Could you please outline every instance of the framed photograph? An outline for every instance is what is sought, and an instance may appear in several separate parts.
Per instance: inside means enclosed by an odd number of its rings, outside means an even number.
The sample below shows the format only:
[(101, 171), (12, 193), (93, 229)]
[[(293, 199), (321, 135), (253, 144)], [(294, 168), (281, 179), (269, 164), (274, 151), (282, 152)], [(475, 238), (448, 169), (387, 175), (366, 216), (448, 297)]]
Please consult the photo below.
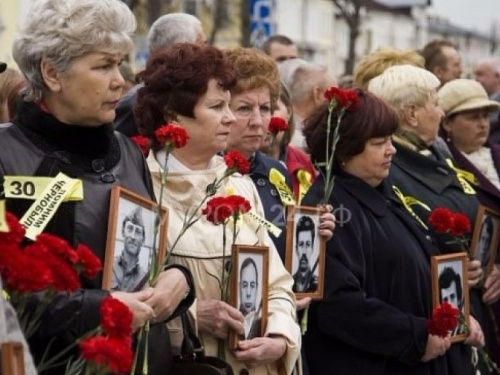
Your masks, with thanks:
[(19, 342), (6, 342), (1, 344), (1, 373), (11, 375), (25, 375), (24, 358), (23, 345)]
[(240, 310), (244, 317), (244, 328), (245, 332), (243, 336), (239, 336), (234, 333), (230, 334), (230, 343), (231, 347), (236, 348), (238, 340), (245, 340), (263, 336), (265, 332), (268, 314), (268, 276), (269, 248), (261, 246), (239, 245), (234, 245), (232, 256), (232, 271), (230, 295), (231, 295), (231, 305)]
[(480, 204), (476, 218), (476, 222), (471, 241), (471, 250), (474, 258), (480, 261), (486, 275), (489, 275), (495, 263), (500, 237), (500, 213), (481, 205)]
[(161, 217), (154, 247), (155, 227), (158, 204), (121, 187), (117, 186), (112, 189), (110, 204), (107, 244), (104, 266), (103, 283), (102, 288), (108, 290), (117, 290), (131, 292), (139, 290), (144, 286), (153, 267), (159, 267), (164, 262), (166, 251), (168, 210), (162, 206)]
[(326, 241), (324, 237), (319, 236), (319, 221), (324, 209), (319, 207), (297, 206), (287, 206), (287, 229), (286, 252), (285, 266), (289, 273), (293, 276), (294, 282), (293, 289), (298, 299), (306, 297), (310, 297), (315, 300), (323, 299), (323, 294)]
[[(467, 252), (435, 256), (432, 257), (431, 262), (433, 306), (434, 308), (444, 302), (448, 302), (460, 310), (460, 320), (468, 326), (470, 321), (469, 319), (470, 315), (469, 295), (467, 265)], [(464, 324), (459, 323), (456, 329), (450, 332), (450, 336), (451, 342), (457, 342), (464, 341), (467, 336), (466, 328)]]

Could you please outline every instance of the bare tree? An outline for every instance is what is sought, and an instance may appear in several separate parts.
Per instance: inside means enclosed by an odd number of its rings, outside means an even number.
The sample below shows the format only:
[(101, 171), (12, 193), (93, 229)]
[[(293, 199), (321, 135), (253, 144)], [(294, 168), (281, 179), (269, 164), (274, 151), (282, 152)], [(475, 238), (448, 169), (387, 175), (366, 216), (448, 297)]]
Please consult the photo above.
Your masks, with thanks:
[(210, 33), (209, 40), (209, 44), (214, 44), (216, 35), (221, 28), (227, 27), (230, 22), (229, 11), (230, 4), (229, 4), (228, 0), (213, 0), (212, 10), (213, 18), (212, 29)]
[(354, 70), (354, 66), (356, 62), (356, 42), (360, 34), (361, 20), (361, 8), (365, 6), (366, 0), (332, 0), (339, 10), (349, 29), (349, 37), (348, 56), (345, 62), (345, 74), (352, 74)]
[(250, 0), (241, 0), (241, 6), (240, 10), (241, 18), (241, 46), (246, 47), (250, 47), (251, 45), (250, 37), (251, 33), (251, 5)]

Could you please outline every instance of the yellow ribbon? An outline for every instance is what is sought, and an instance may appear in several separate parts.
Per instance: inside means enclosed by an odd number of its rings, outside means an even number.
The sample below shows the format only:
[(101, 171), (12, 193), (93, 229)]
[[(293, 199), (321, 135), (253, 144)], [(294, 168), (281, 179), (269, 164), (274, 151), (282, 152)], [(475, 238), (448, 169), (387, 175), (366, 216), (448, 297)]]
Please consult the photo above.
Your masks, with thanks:
[(5, 200), (0, 200), (0, 232), (9, 232), (10, 229), (7, 222), (6, 217)]
[(422, 202), (413, 197), (404, 195), (399, 188), (394, 185), (393, 184), (392, 188), (397, 197), (398, 197), (408, 212), (427, 230), (428, 228), (425, 224), (415, 212), (411, 206), (415, 205), (419, 205), (425, 209), (429, 211), (431, 211), (429, 206), (428, 206)]
[(303, 169), (299, 169), (297, 173), (297, 178), (299, 182), (299, 190), (298, 205), (299, 205), (312, 184), (311, 181), (311, 173)]
[(275, 186), (279, 194), (281, 201), (284, 206), (289, 205), (295, 205), (295, 200), (293, 196), (293, 193), (289, 187), (286, 182), (285, 176), (275, 168), (271, 168), (269, 175), (269, 179), (271, 183)]
[[(4, 177), (4, 189), (6, 198), (24, 199), (37, 200), (50, 183), (55, 179), (51, 177), (18, 176), (12, 176), (8, 175)], [(65, 198), (64, 201), (79, 201), (83, 200), (83, 185), (81, 180), (77, 179), (71, 179), (73, 184), (71, 190)]]
[(475, 189), (470, 184), (476, 185), (480, 185), (478, 181), (473, 173), (455, 167), (451, 159), (447, 158), (446, 162), (451, 169), (455, 172), (465, 194), (476, 194)]
[(61, 204), (76, 188), (76, 184), (82, 184), (80, 180), (72, 179), (60, 172), (45, 188), (39, 195), (21, 219), (20, 222), (26, 229), (26, 237), (30, 239), (35, 240), (38, 234), (42, 232)]

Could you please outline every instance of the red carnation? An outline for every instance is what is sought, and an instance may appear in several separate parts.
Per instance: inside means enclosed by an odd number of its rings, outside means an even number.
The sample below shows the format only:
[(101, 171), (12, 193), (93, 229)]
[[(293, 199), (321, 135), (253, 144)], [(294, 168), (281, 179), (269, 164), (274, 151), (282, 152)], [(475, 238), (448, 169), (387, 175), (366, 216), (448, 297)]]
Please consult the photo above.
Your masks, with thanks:
[(459, 319), (459, 310), (447, 302), (443, 302), (442, 304), (436, 307), (433, 311), (432, 317), (428, 320), (427, 325), (429, 334), (435, 335), (443, 338), (448, 336), (449, 332), (453, 330), (458, 325)]
[(151, 142), (149, 138), (144, 136), (136, 135), (138, 136), (133, 136), (132, 135), (131, 140), (138, 145), (145, 157), (147, 157), (149, 153)]
[(232, 207), (228, 203), (225, 197), (215, 197), (208, 201), (206, 208), (202, 209), (202, 214), (206, 216), (207, 220), (215, 224), (222, 224), (231, 217), (233, 212)]
[(46, 247), (48, 251), (61, 258), (68, 261), (73, 264), (76, 264), (78, 260), (78, 256), (75, 250), (69, 245), (67, 241), (53, 235), (45, 233), (41, 233), (41, 234), (37, 236), (35, 243), (42, 245)]
[(248, 200), (247, 200), (241, 196), (237, 195), (231, 195), (226, 198), (226, 202), (228, 203), (231, 208), (232, 212), (232, 216), (236, 219), (238, 218), (240, 214), (244, 214), (248, 212), (251, 208), (251, 206)]
[(428, 222), (434, 229), (438, 233), (447, 233), (451, 228), (453, 224), (453, 214), (450, 210), (446, 208), (438, 207), (433, 210), (429, 217)]
[(124, 338), (128, 338), (132, 333), (132, 328), (131, 330), (133, 316), (129, 308), (119, 300), (112, 297), (106, 297), (103, 301), (100, 308), (101, 319), (100, 320), (100, 324), (103, 330), (111, 337)]
[(83, 268), (83, 273), (86, 277), (90, 278), (94, 278), (102, 269), (102, 264), (100, 260), (87, 246), (83, 244), (79, 244), (76, 250), (77, 256), (78, 256), (78, 260), (77, 264)]
[(9, 212), (6, 212), (6, 221), (9, 228), (9, 232), (0, 232), (0, 244), (19, 244), (24, 238), (25, 234), (25, 230), (23, 226), (19, 222), (16, 216)]
[(324, 96), (327, 101), (330, 102), (334, 101), (334, 108), (342, 108), (346, 110), (352, 111), (358, 108), (360, 101), (359, 97), (356, 91), (351, 89), (343, 89), (336, 87), (332, 86), (325, 91)]
[(98, 336), (85, 339), (79, 345), (82, 357), (87, 361), (93, 363), (98, 366), (107, 367), (108, 370), (114, 373), (125, 374), (130, 373), (133, 362), (133, 352), (130, 346), (130, 341), (114, 338), (110, 338), (102, 336)]
[(455, 213), (453, 216), (453, 221), (450, 229), (450, 233), (455, 236), (463, 236), (471, 231), (471, 227), (470, 222), (467, 216), (461, 213)]
[(170, 124), (165, 124), (155, 131), (155, 136), (161, 147), (167, 146), (169, 148), (181, 148), (185, 146), (189, 137), (186, 131), (183, 127)]
[(282, 118), (281, 117), (273, 116), (270, 120), (269, 127), (268, 131), (273, 134), (276, 134), (281, 131), (285, 131), (288, 129), (288, 125), (286, 121)]
[(243, 175), (250, 173), (250, 164), (246, 158), (238, 151), (229, 151), (224, 155), (224, 160), (227, 166), (230, 171), (236, 171)]

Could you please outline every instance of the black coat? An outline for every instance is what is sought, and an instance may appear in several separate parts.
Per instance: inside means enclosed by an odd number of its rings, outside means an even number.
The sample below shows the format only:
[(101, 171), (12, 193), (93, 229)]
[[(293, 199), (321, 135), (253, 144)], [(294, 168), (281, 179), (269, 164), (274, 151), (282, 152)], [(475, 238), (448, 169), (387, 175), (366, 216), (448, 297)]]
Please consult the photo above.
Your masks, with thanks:
[[(55, 177), (60, 171), (71, 177), (82, 179), (84, 198), (81, 202), (63, 202), (44, 231), (64, 238), (73, 246), (84, 243), (104, 262), (111, 188), (119, 185), (147, 198), (154, 199), (149, 171), (138, 147), (124, 136), (113, 132), (111, 126), (83, 129), (77, 126), (64, 125), (32, 103), (21, 102), (17, 118), (12, 126), (0, 130), (0, 178), (6, 175), (45, 176)], [(54, 301), (45, 312), (38, 331), (30, 342), (30, 347), (35, 357), (39, 358), (52, 340), (54, 352), (59, 351), (98, 325), (100, 316), (99, 312), (101, 301), (110, 294), (101, 289), (102, 274), (92, 280), (82, 278), (82, 289), (74, 293), (58, 295)], [(150, 345), (150, 375), (161, 374), (171, 365), (171, 353), (169, 337), (164, 324), (158, 324), (151, 327), (150, 338), (155, 345)], [(20, 218), (33, 201), (29, 200), (7, 199), (7, 208)], [(175, 311), (172, 318), (186, 310), (193, 301), (192, 294)], [(182, 269), (193, 291), (192, 277), (187, 269)], [(63, 373), (63, 369), (46, 371), (51, 375)]]
[[(445, 207), (454, 212), (461, 212), (469, 218), (472, 227), (474, 227), (479, 202), (475, 193), (469, 193), (471, 185), (466, 182), (460, 182), (455, 171), (447, 164), (445, 156), (431, 146), (429, 150), (433, 152), (431, 156), (426, 156), (394, 142), (397, 152), (394, 156), (388, 181), (397, 187), (405, 197), (414, 197), (419, 203), (410, 205), (413, 211), (427, 226), (430, 213), (437, 207)], [(470, 346), (462, 344), (453, 344), (451, 348), (446, 355), (452, 374), (472, 374)], [(429, 227), (429, 232), (436, 239), (440, 254), (446, 254), (464, 251), (459, 245), (449, 242), (454, 239), (446, 234), (437, 234)], [(481, 324), (485, 325), (484, 320), (485, 310), (481, 300), (480, 291), (476, 289), (470, 289), (471, 312)]]
[[(312, 304), (310, 308), (308, 328), (304, 343), (311, 375), (334, 374), (369, 375), (448, 374), (445, 362), (439, 358), (428, 363), (420, 362), (427, 345), (427, 320), (431, 312), (431, 301), (430, 256), (436, 254), (430, 238), (426, 238), (421, 227), (409, 216), (385, 182), (376, 189), (359, 179), (342, 172), (336, 178), (333, 192), (329, 202), (336, 209), (337, 225), (334, 236), (327, 244), (326, 262), (323, 300)], [(321, 175), (315, 182), (303, 201), (304, 205), (314, 205), (321, 199), (323, 192)]]

